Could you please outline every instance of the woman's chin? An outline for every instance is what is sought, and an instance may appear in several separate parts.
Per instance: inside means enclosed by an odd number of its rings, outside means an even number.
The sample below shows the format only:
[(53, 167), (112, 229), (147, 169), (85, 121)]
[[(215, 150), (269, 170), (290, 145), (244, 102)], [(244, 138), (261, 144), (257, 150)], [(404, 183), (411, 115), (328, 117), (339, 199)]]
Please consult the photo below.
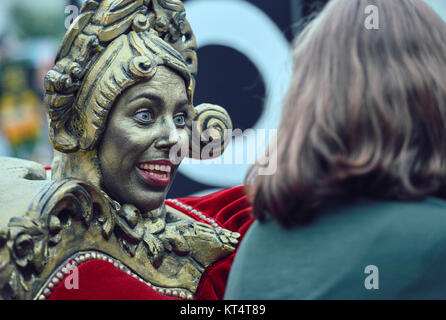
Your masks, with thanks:
[(140, 201), (135, 201), (138, 203), (134, 204), (141, 212), (148, 212), (158, 208), (164, 204), (165, 196), (166, 198), (165, 192), (152, 192), (149, 194), (147, 194), (147, 197)]
[[(142, 213), (151, 211), (158, 208), (163, 205), (165, 199), (170, 188), (170, 184), (164, 187), (149, 186), (141, 182), (140, 178), (139, 179), (131, 180), (126, 184), (120, 184), (119, 188), (115, 188), (111, 190), (104, 188), (104, 189), (109, 191), (108, 194), (122, 205), (126, 204), (136, 206)], [(114, 182), (113, 186), (117, 186), (118, 184)]]

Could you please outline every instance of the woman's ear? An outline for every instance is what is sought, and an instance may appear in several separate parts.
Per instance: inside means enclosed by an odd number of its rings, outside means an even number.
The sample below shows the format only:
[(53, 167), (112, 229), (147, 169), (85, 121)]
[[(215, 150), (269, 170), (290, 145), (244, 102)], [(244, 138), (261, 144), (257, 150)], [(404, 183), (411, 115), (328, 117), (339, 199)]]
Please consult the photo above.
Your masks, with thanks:
[(196, 114), (189, 132), (190, 139), (189, 148), (189, 158), (202, 159), (202, 160), (216, 158), (222, 155), (226, 147), (231, 140), (233, 127), (231, 119), (229, 115), (225, 109), (217, 105), (209, 104), (201, 104), (195, 108)]

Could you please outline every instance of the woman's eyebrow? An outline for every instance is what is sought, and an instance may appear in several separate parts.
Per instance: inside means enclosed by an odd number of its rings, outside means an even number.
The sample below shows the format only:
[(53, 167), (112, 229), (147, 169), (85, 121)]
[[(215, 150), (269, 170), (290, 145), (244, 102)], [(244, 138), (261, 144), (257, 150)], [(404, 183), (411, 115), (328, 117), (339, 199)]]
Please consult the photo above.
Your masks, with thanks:
[(178, 102), (177, 103), (175, 107), (175, 111), (177, 111), (181, 109), (186, 109), (188, 108), (190, 103), (189, 104), (189, 100), (182, 100)]
[(156, 95), (149, 93), (142, 93), (130, 99), (128, 103), (130, 103), (136, 100), (143, 98), (157, 102), (161, 104), (163, 104), (163, 99), (157, 95)]

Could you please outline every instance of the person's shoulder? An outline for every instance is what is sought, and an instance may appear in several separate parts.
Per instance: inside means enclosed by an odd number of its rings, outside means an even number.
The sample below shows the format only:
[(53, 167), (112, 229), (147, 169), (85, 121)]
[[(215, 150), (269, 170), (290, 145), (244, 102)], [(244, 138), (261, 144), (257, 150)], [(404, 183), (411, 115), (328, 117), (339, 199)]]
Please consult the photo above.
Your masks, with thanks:
[(446, 202), (444, 199), (434, 197), (430, 197), (419, 201), (387, 201), (373, 202), (359, 206), (354, 210), (366, 212), (379, 217), (397, 222), (404, 221), (405, 225), (410, 225), (412, 223), (420, 227), (427, 224), (436, 223), (441, 221), (446, 222)]
[[(226, 295), (226, 299), (275, 299), (332, 298), (361, 299), (422, 297), (430, 290), (429, 296), (438, 297), (441, 290), (436, 287), (435, 282), (430, 282), (429, 275), (438, 274), (438, 270), (444, 267), (446, 260), (446, 201), (435, 197), (415, 202), (377, 201), (366, 200), (330, 207), (311, 223), (290, 228), (285, 228), (273, 220), (261, 222), (255, 221), (247, 233), (240, 247), (231, 272)], [(374, 293), (364, 289), (364, 268), (369, 265), (378, 266), (381, 279), (387, 286)], [(426, 284), (425, 289), (419, 289), (418, 282)], [(412, 290), (406, 290), (410, 285)]]
[(323, 212), (308, 224), (302, 225), (285, 227), (270, 217), (264, 221), (255, 221), (250, 227), (244, 238), (239, 254), (240, 256), (246, 254), (251, 255), (255, 252), (258, 256), (265, 255), (275, 256), (283, 252), (282, 247), (293, 246), (304, 251), (309, 247), (322, 245), (343, 247), (348, 246), (365, 247), (372, 243), (380, 243), (372, 248), (378, 248), (382, 245), (391, 243), (393, 248), (405, 247), (410, 243), (418, 243), (416, 247), (422, 251), (429, 247), (446, 240), (446, 201), (439, 198), (428, 198), (421, 201), (408, 202), (392, 201), (372, 201), (368, 200), (351, 203), (347, 205), (335, 206)]

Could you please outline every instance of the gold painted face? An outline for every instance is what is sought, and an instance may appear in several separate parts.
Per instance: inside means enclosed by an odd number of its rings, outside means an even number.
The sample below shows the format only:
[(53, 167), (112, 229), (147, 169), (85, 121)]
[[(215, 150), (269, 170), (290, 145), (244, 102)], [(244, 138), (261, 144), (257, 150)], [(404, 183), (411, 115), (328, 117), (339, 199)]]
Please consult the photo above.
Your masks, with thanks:
[(183, 130), (190, 121), (192, 107), (189, 103), (184, 80), (175, 72), (164, 66), (160, 66), (152, 79), (142, 82), (131, 87), (118, 98), (111, 112), (98, 152), (100, 164), (103, 176), (103, 188), (113, 199), (123, 204), (127, 203), (134, 205), (143, 212), (147, 212), (161, 206), (171, 185), (178, 167), (169, 161), (169, 154), (172, 147), (178, 144), (182, 146), (189, 143), (189, 138), (187, 132)]

